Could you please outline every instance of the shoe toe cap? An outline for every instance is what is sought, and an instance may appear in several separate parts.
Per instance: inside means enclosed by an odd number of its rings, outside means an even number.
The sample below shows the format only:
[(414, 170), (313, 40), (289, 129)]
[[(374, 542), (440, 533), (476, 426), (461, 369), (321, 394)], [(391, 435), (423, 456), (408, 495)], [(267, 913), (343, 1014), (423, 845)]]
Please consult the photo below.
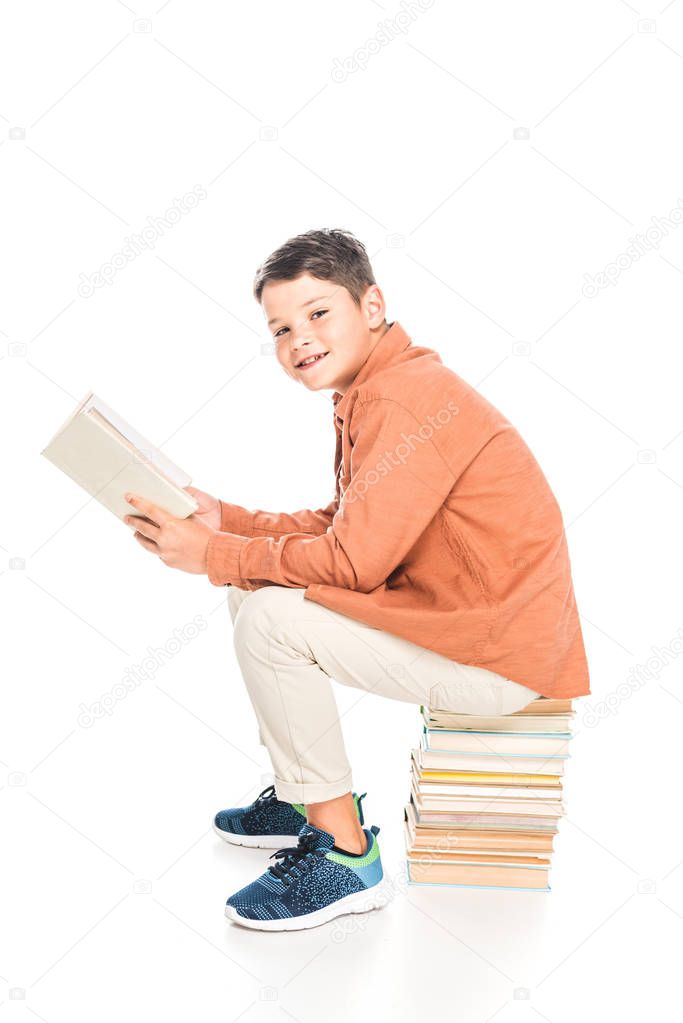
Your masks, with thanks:
[(215, 815), (214, 822), (214, 826), (220, 830), (230, 833), (235, 834), (241, 833), (241, 829), (239, 826), (239, 813), (232, 810), (222, 810)]
[(242, 905), (234, 905), (229, 899), (225, 907), (225, 915), (228, 919), (235, 920), (244, 919), (251, 920), (259, 918), (253, 907)]
[(236, 909), (247, 907), (265, 899), (267, 894), (258, 884), (258, 882), (252, 882), (235, 892), (226, 900), (226, 906), (230, 906)]
[(230, 918), (242, 917), (248, 919), (256, 919), (258, 915), (255, 902), (246, 897), (242, 890), (229, 897), (226, 902), (225, 907), (225, 914)]

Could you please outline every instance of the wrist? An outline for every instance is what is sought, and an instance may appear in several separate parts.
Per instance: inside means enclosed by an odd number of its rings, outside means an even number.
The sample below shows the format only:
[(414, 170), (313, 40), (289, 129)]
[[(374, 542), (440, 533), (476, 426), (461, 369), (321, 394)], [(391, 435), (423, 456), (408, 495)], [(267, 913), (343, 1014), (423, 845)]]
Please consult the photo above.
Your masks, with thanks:
[(220, 529), (210, 528), (207, 534), (203, 549), (202, 566), (202, 573), (208, 575), (208, 561), (209, 545), (212, 539), (219, 534)]

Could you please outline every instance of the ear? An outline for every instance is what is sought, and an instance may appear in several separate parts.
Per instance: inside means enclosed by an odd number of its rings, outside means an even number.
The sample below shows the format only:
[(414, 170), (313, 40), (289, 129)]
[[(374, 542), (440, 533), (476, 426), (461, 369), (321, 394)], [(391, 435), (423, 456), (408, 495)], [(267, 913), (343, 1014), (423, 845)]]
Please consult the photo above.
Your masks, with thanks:
[(385, 321), (386, 306), (383, 294), (377, 283), (369, 286), (361, 300), (361, 304), (369, 329), (375, 329), (380, 328)]

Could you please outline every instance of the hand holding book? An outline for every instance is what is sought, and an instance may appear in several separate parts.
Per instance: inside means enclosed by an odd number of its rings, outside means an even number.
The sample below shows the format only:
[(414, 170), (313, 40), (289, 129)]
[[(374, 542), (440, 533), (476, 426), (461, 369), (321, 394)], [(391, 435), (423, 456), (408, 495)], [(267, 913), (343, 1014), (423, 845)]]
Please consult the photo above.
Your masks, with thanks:
[(207, 548), (210, 539), (216, 531), (195, 513), (185, 518), (177, 518), (158, 506), (138, 495), (127, 493), (124, 498), (141, 514), (125, 516), (124, 521), (134, 532), (135, 539), (149, 552), (155, 554), (169, 567), (196, 574), (205, 574), (207, 570)]
[(192, 517), (206, 524), (214, 530), (220, 530), (221, 524), (221, 514), (220, 501), (211, 495), (194, 487), (188, 486), (183, 489), (188, 493), (198, 502), (199, 506), (198, 510), (193, 513)]

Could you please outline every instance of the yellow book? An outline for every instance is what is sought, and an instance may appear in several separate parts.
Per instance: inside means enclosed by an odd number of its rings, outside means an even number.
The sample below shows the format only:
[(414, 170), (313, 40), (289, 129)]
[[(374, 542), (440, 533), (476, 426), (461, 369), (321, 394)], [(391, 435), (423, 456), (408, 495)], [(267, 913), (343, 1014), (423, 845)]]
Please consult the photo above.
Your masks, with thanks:
[(426, 781), (436, 781), (471, 784), (529, 786), (540, 787), (553, 787), (560, 788), (560, 777), (553, 775), (526, 774), (492, 773), (422, 770), (419, 776)]

